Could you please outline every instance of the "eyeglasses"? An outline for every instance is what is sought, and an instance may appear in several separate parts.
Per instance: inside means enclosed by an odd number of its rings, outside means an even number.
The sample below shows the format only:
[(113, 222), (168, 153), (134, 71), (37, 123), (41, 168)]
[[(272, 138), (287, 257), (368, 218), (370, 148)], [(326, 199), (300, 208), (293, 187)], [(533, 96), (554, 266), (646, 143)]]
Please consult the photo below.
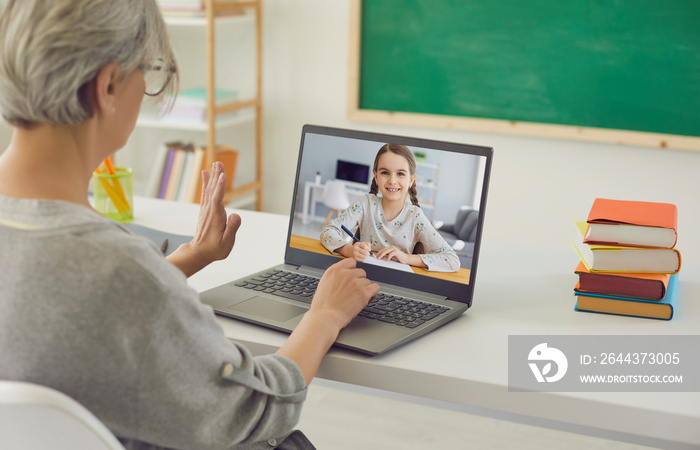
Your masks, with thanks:
[(145, 83), (145, 94), (149, 96), (157, 96), (163, 92), (170, 81), (174, 73), (176, 73), (176, 67), (172, 65), (166, 65), (163, 60), (157, 60), (154, 64), (145, 63), (139, 64), (138, 68), (143, 71)]

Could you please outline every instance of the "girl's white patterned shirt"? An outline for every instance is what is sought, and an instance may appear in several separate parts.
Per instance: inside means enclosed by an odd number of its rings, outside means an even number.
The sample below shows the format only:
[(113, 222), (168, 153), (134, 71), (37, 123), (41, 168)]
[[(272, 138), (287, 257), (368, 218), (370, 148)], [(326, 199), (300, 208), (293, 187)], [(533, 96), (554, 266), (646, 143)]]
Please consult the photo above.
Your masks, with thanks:
[(331, 221), (321, 232), (321, 244), (332, 253), (337, 249), (348, 243), (352, 243), (351, 239), (341, 228), (342, 224), (359, 237), (361, 241), (370, 243), (372, 252), (375, 253), (381, 249), (392, 245), (404, 252), (411, 254), (417, 243), (422, 243), (423, 247), (420, 257), (427, 266), (429, 271), (448, 272), (454, 272), (460, 269), (459, 257), (432, 225), (423, 212), (421, 208), (406, 201), (402, 210), (393, 220), (386, 220), (382, 206), (382, 198), (374, 194), (365, 194), (356, 201), (338, 217)]

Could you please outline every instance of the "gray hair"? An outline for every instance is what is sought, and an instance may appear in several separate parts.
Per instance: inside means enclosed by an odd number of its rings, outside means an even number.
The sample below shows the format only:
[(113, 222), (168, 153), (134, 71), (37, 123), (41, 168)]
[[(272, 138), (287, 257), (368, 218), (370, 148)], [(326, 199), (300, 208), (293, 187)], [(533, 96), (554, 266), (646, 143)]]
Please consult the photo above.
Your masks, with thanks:
[[(27, 127), (37, 123), (78, 124), (93, 116), (93, 110), (84, 88), (94, 80), (100, 69), (111, 63), (117, 63), (125, 77), (142, 63), (162, 59), (166, 65), (175, 66), (175, 60), (165, 24), (155, 0), (0, 0), (0, 111), (5, 119), (13, 125)], [(173, 101), (177, 88), (177, 72), (161, 97)]]

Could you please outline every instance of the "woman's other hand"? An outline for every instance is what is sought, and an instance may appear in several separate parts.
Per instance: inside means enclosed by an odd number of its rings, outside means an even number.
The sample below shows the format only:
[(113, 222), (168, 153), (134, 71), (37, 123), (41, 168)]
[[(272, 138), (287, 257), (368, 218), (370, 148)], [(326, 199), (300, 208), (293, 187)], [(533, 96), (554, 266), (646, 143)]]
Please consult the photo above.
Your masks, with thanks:
[(339, 332), (379, 293), (379, 285), (367, 279), (365, 271), (356, 267), (356, 262), (351, 258), (346, 258), (334, 264), (327, 269), (319, 283), (310, 307), (288, 339), (277, 353), (293, 360), (300, 367), (308, 386), (316, 373), (324, 356), (337, 337)]
[(311, 305), (310, 314), (322, 314), (332, 319), (337, 326), (339, 330), (345, 327), (379, 292), (379, 285), (366, 278), (366, 274), (364, 270), (356, 267), (355, 261), (349, 257), (330, 266), (325, 272), (319, 283)]

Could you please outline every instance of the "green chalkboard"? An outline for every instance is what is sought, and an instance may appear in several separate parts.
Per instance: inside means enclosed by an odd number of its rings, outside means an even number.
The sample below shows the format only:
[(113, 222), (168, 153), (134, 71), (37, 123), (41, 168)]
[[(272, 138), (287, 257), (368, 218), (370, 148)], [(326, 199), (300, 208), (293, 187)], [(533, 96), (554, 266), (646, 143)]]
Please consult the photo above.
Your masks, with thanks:
[(357, 104), (359, 109), (479, 118), (658, 133), (696, 137), (700, 136), (700, 0), (364, 0), (359, 13), (359, 56)]

